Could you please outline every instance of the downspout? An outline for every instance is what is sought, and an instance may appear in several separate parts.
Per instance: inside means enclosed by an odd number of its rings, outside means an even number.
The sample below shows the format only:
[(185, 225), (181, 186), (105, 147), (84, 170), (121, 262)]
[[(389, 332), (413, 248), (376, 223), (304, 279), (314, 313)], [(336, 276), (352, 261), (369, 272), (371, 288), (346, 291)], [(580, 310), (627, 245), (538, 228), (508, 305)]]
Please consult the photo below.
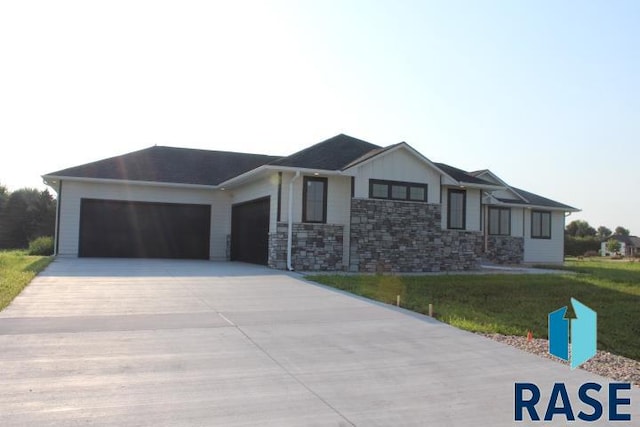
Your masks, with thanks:
[(293, 271), (292, 262), (292, 240), (293, 218), (293, 187), (294, 183), (300, 175), (300, 171), (296, 171), (296, 173), (289, 183), (288, 211), (288, 225), (287, 248), (287, 268), (289, 271)]

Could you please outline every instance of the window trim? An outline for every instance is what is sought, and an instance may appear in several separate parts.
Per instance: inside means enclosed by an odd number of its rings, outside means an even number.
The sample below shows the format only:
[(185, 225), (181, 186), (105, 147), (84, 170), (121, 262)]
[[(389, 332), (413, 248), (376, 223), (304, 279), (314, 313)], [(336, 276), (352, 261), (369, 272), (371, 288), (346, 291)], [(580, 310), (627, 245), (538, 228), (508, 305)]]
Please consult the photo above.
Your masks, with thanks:
[[(422, 203), (428, 203), (428, 183), (421, 183), (402, 181), (387, 180), (373, 179), (369, 179), (369, 199), (384, 200), (404, 201)], [(387, 197), (377, 197), (373, 195), (373, 188), (375, 184), (383, 185), (387, 185)], [(392, 187), (394, 186), (406, 187), (406, 198), (392, 198)], [(424, 199), (419, 200), (411, 199), (411, 188), (414, 187), (424, 189)]]
[[(466, 230), (466, 205), (467, 195), (466, 190), (462, 189), (456, 189), (450, 188), (447, 192), (447, 228), (454, 230)], [(463, 198), (462, 221), (462, 227), (451, 227), (451, 194), (462, 194)]]
[[(302, 210), (302, 223), (327, 223), (327, 206), (328, 184), (328, 177), (303, 176), (303, 187)], [(323, 197), (322, 220), (307, 220), (307, 182), (323, 182)]]
[[(499, 236), (511, 236), (511, 208), (507, 207), (489, 206), (488, 212), (487, 231), (488, 235)], [(492, 211), (498, 211), (498, 233), (492, 233), (491, 226), (491, 219)], [(508, 212), (508, 229), (506, 233), (502, 233), (501, 226), (501, 217), (503, 212)]]
[[(531, 218), (530, 237), (533, 239), (541, 239), (550, 240), (552, 237), (552, 212), (543, 210), (531, 210)], [(539, 236), (537, 235), (534, 236), (534, 214), (537, 213), (541, 214), (540, 217), (540, 230), (541, 234)], [(548, 236), (545, 236), (542, 229), (543, 221), (542, 219), (544, 214), (549, 215), (548, 230)]]

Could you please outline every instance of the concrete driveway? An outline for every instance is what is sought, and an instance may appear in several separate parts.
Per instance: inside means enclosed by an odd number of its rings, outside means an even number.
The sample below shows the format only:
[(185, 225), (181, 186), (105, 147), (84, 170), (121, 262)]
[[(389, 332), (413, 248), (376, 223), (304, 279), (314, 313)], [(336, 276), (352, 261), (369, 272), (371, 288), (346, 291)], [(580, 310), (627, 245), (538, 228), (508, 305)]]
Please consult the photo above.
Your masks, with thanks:
[[(438, 322), (301, 281), (296, 276), (251, 265), (199, 261), (58, 259), (0, 314), (0, 425), (146, 425), (299, 426), (514, 425), (514, 381), (536, 382), (544, 394), (538, 411), (544, 416), (547, 397), (554, 382), (566, 382), (574, 412), (592, 410), (577, 399), (577, 387), (592, 380), (605, 386), (602, 393), (589, 393), (605, 401), (608, 380), (549, 361)], [(621, 406), (621, 412), (632, 413), (632, 424), (640, 420), (638, 389), (620, 394), (632, 398), (633, 407)], [(565, 425), (564, 418), (555, 416), (556, 425)]]

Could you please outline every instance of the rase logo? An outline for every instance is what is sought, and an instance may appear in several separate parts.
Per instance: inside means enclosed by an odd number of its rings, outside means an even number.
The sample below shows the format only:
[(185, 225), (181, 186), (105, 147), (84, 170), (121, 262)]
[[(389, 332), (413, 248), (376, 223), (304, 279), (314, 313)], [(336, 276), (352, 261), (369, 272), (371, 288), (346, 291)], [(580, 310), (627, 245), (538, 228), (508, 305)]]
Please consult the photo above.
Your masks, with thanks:
[[(596, 353), (597, 335), (597, 313), (574, 298), (571, 298), (571, 303), (577, 318), (569, 320), (564, 317), (567, 310), (567, 305), (561, 308), (548, 314), (549, 353), (556, 357), (569, 362), (572, 370), (594, 357)], [(571, 354), (569, 357), (569, 338), (571, 338)]]
[[(556, 357), (569, 362), (572, 371), (596, 355), (597, 331), (597, 313), (593, 310), (572, 297), (571, 304), (576, 315), (575, 319), (566, 319), (567, 305), (548, 314), (549, 353)], [(564, 382), (555, 382), (548, 398), (548, 404), (544, 405), (544, 421), (552, 421), (555, 416), (564, 417), (566, 421), (575, 421), (576, 417), (583, 421), (598, 421), (604, 414), (604, 406), (601, 399), (608, 398), (608, 413), (606, 417), (608, 421), (631, 421), (631, 414), (619, 412), (619, 407), (631, 405), (631, 398), (619, 396), (619, 392), (631, 389), (631, 383), (610, 383), (605, 386), (592, 382), (583, 383), (577, 390), (577, 397), (581, 403), (592, 410), (588, 411), (579, 410), (576, 415), (573, 410), (569, 392)], [(521, 382), (515, 384), (515, 421), (523, 421), (525, 412), (531, 421), (541, 421), (537, 408), (542, 396), (540, 388), (535, 383)], [(604, 387), (608, 388), (601, 398), (600, 393)]]

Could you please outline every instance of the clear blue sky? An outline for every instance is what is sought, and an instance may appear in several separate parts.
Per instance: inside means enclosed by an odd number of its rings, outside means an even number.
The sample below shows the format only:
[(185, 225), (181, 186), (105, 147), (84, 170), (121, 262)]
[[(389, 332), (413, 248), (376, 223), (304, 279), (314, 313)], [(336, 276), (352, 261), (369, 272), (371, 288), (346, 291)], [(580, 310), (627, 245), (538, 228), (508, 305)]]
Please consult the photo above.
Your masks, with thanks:
[(0, 3), (0, 182), (12, 189), (28, 186), (43, 188), (40, 174), (158, 144), (164, 145), (285, 155), (342, 132), (383, 146), (405, 140), (431, 159), (471, 170), (489, 168), (509, 183), (583, 209), (568, 219), (587, 219), (592, 225), (625, 226), (640, 235), (640, 13), (639, 1), (285, 1), (107, 1), (18, 1)]

